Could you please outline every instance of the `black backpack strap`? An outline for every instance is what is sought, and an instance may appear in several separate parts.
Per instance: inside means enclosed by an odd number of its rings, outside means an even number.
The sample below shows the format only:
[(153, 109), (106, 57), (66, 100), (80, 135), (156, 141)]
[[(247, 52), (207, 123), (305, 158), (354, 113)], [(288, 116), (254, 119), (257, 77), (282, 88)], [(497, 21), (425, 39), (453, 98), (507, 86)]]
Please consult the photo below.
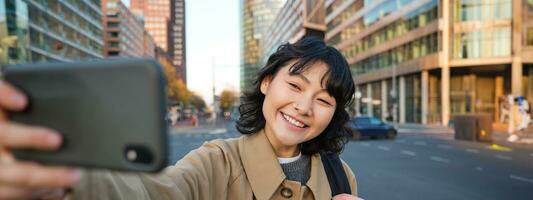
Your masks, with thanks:
[(343, 165), (340, 159), (338, 154), (334, 153), (320, 153), (322, 162), (328, 179), (332, 194), (332, 197), (338, 194), (346, 193), (347, 194), (351, 194), (351, 191), (348, 179), (343, 167)]

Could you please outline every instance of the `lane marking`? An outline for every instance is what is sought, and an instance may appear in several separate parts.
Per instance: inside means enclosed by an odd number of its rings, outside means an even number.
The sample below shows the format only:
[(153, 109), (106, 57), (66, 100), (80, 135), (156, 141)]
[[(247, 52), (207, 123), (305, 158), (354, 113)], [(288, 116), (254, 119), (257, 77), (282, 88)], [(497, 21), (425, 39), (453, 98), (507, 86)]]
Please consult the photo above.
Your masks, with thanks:
[(379, 145), (381, 146), (378, 146), (377, 148), (385, 151), (389, 151), (391, 149), (389, 147), (383, 146)]
[(417, 141), (413, 143), (416, 145), (425, 146), (427, 145), (426, 142), (421, 141)]
[(496, 157), (503, 160), (512, 160), (512, 157), (498, 154), (499, 155), (494, 156)]
[(439, 147), (438, 148), (446, 149), (450, 150), (454, 148), (453, 147), (449, 145), (445, 145), (441, 144), (437, 146)]
[(509, 152), (512, 151), (512, 148), (511, 148), (504, 146), (496, 144), (492, 144), (492, 145), (486, 147), (486, 148), (494, 150), (499, 151)]
[(209, 132), (209, 134), (220, 134), (227, 133), (227, 130), (224, 128), (218, 128), (220, 129), (216, 129)]
[(368, 143), (364, 142), (359, 144), (362, 146), (366, 146), (367, 147), (371, 145)]
[(483, 171), (483, 168), (481, 167), (476, 167), (476, 170), (479, 171)]
[(533, 184), (533, 179), (530, 179), (515, 175), (511, 174), (510, 177), (512, 179), (520, 181), (527, 182)]
[(416, 156), (416, 153), (411, 151), (403, 150), (402, 149), (401, 154), (403, 154), (411, 156)]
[(450, 160), (448, 159), (436, 156), (431, 156), (430, 159), (434, 161), (445, 163), (450, 163)]
[(475, 149), (466, 149), (467, 152), (472, 153), (476, 153), (476, 154), (480, 152), (479, 150)]

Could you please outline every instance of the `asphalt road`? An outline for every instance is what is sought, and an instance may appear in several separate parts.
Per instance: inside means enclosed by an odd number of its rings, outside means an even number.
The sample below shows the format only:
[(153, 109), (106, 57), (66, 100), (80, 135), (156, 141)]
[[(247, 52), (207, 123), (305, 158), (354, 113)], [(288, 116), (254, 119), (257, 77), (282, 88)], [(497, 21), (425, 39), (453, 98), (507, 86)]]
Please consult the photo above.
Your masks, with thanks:
[[(357, 178), (359, 195), (367, 200), (394, 199), (400, 200), (425, 199), (437, 200), (441, 199), (466, 200), (500, 200), (529, 200), (533, 199), (533, 148), (496, 148), (487, 143), (478, 143), (453, 140), (450, 135), (434, 134), (401, 134), (394, 140), (374, 140), (352, 141), (347, 145), (341, 157), (350, 165)], [(170, 163), (174, 163), (191, 150), (200, 146), (203, 142), (218, 138), (227, 138), (241, 136), (229, 125), (228, 128), (221, 127), (214, 129), (191, 129), (187, 131), (172, 135)]]

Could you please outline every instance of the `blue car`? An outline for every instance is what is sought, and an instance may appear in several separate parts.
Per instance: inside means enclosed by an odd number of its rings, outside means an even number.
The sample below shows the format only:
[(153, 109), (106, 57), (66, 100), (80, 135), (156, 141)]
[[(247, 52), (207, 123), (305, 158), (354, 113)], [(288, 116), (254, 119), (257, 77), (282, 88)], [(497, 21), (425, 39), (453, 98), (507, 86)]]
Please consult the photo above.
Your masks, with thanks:
[(397, 131), (394, 126), (385, 123), (381, 120), (377, 118), (364, 116), (355, 117), (350, 120), (350, 126), (352, 129), (352, 139), (359, 139), (363, 137), (376, 138), (380, 138), (393, 139), (397, 136)]

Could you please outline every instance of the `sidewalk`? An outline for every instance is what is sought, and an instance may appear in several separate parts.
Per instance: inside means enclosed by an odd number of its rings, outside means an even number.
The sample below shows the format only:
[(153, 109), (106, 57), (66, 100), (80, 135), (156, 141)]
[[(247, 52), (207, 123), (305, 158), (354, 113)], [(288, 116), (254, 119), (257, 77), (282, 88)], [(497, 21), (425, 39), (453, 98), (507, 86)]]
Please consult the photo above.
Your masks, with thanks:
[(199, 121), (198, 126), (193, 126), (190, 120), (183, 120), (178, 122), (177, 125), (169, 128), (172, 135), (173, 134), (185, 134), (185, 133), (189, 134), (202, 133), (219, 134), (227, 132), (227, 131), (233, 127), (228, 127), (234, 124), (230, 122), (222, 119), (218, 119), (215, 123), (202, 120)]
[[(522, 131), (515, 131), (514, 134), (518, 136), (517, 141), (512, 142), (506, 141), (509, 136), (507, 132), (508, 125), (504, 124), (494, 123), (493, 125), (492, 140), (493, 143), (498, 144), (509, 146), (514, 146), (526, 148), (530, 149), (533, 148), (533, 126), (530, 125), (526, 130)], [(404, 133), (427, 134), (440, 134), (454, 137), (453, 136), (455, 132), (453, 128), (439, 125), (428, 125), (409, 123), (404, 124), (393, 124), (397, 129), (400, 134)]]
[(507, 132), (508, 126), (507, 124), (494, 123), (496, 124), (493, 124), (493, 140), (497, 141), (501, 141), (505, 143), (510, 143), (514, 144), (525, 145), (533, 147), (533, 126), (528, 126), (525, 130), (521, 131), (516, 131), (512, 134), (514, 134), (518, 137), (517, 141), (513, 142), (506, 141), (508, 140), (506, 139), (510, 136)]
[(455, 133), (454, 132), (453, 128), (448, 127), (439, 125), (428, 125), (412, 123), (405, 123), (401, 124), (395, 123), (390, 123), (397, 129), (398, 133), (414, 133), (435, 134), (449, 134), (453, 135)]

